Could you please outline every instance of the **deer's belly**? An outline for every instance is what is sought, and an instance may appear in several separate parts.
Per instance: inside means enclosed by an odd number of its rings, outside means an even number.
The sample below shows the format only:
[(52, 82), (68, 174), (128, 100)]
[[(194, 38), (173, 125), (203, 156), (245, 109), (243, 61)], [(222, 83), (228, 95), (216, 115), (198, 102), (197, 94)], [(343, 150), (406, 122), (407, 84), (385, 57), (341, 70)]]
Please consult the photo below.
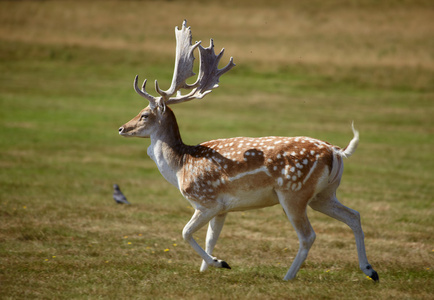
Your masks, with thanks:
[(248, 190), (239, 190), (232, 194), (224, 194), (220, 196), (218, 200), (224, 206), (224, 210), (228, 212), (233, 211), (241, 211), (266, 207), (275, 205), (279, 203), (278, 197), (273, 188), (268, 187), (264, 188), (259, 188)]

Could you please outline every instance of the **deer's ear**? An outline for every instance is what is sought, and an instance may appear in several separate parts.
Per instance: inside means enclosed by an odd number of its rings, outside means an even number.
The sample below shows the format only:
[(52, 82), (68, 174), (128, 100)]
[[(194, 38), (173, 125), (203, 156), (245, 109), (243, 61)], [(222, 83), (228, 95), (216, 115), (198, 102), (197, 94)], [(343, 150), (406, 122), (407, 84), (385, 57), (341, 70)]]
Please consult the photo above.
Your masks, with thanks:
[(166, 103), (162, 100), (164, 99), (160, 98), (156, 101), (156, 105), (158, 109), (161, 113), (162, 114), (164, 114), (166, 110)]

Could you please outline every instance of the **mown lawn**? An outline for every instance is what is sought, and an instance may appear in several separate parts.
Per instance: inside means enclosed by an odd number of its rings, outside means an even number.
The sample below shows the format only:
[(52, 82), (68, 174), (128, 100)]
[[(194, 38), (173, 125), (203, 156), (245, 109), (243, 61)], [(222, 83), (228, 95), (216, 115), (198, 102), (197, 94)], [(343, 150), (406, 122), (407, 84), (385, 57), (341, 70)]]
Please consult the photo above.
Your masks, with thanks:
[[(269, 299), (364, 298), (430, 299), (434, 291), (434, 158), (434, 5), (429, 1), (303, 1), (266, 1), (221, 1), (217, 4), (199, 1), (1, 1), (0, 6), (0, 292), (2, 299), (74, 298), (195, 299)], [(350, 125), (353, 120), (361, 135), (361, 142), (355, 155), (348, 160), (338, 196), (343, 203), (361, 212), (368, 257), (381, 278), (376, 285), (359, 270), (352, 231), (344, 225), (310, 209), (308, 213), (318, 237), (295, 281), (286, 282), (282, 280), (298, 249), (297, 236), (279, 207), (230, 214), (214, 254), (232, 265), (232, 270), (212, 269), (200, 274), (200, 258), (181, 238), (182, 229), (192, 215), (192, 210), (176, 189), (166, 182), (146, 154), (148, 140), (120, 138), (116, 130), (147, 104), (132, 89), (134, 75), (158, 81), (163, 89), (170, 83), (174, 56), (174, 26), (181, 26), (184, 18), (192, 28), (194, 40), (201, 40), (206, 47), (212, 36), (217, 50), (225, 46), (224, 64), (232, 55), (237, 66), (221, 78), (220, 87), (202, 101), (194, 101), (173, 107), (185, 142), (191, 144), (222, 137), (280, 135), (284, 136), (307, 135), (345, 147), (352, 136)], [(111, 198), (113, 183), (118, 183), (133, 205), (117, 206)], [(197, 240), (203, 245), (205, 229), (197, 233)]]

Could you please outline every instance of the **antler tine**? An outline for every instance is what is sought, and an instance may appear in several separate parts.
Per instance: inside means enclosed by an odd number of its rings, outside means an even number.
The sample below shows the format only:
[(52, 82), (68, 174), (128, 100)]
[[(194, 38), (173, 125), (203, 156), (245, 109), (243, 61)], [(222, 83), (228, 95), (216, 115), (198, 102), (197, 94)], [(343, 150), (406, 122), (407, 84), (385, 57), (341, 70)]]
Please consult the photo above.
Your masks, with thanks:
[(147, 80), (145, 79), (142, 85), (142, 87), (140, 90), (138, 87), (138, 75), (136, 75), (134, 82), (134, 88), (137, 93), (141, 96), (145, 98), (150, 102), (150, 106), (154, 108), (158, 99), (158, 98), (153, 96), (146, 92), (145, 88), (146, 86)]
[(195, 75), (193, 71), (194, 59), (193, 51), (199, 46), (201, 42), (197, 42), (193, 45), (191, 44), (192, 36), (190, 27), (186, 27), (186, 19), (183, 23), (181, 29), (175, 28), (176, 44), (176, 52), (174, 72), (171, 85), (169, 89), (165, 91), (161, 90), (156, 80), (155, 85), (156, 90), (162, 97), (163, 101), (166, 101), (179, 90), (183, 88), (189, 89), (194, 88), (194, 85), (189, 85), (185, 82), (188, 78)]
[(223, 69), (218, 69), (218, 65), (224, 53), (224, 49), (222, 49), (218, 55), (215, 55), (214, 48), (213, 40), (211, 38), (210, 42), (210, 46), (206, 48), (200, 45), (199, 47), (200, 59), (200, 68), (198, 78), (196, 82), (192, 86), (196, 87), (188, 94), (183, 96), (178, 93), (177, 97), (172, 97), (167, 100), (165, 104), (175, 104), (184, 102), (189, 101), (195, 99), (200, 99), (213, 90), (211, 89), (218, 87), (219, 80), (220, 76), (227, 72), (235, 66), (233, 62), (233, 57), (231, 57), (229, 62)]

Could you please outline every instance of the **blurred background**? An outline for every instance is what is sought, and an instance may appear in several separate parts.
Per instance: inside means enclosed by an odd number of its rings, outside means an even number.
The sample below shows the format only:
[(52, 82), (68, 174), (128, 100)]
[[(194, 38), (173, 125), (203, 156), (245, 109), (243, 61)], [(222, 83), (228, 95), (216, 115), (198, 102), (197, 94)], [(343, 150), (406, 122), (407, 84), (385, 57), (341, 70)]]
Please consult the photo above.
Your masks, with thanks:
[[(285, 296), (362, 298), (368, 296), (429, 298), (433, 291), (434, 233), (434, 182), (434, 4), (430, 1), (318, 1), (221, 1), (0, 1), (0, 292), (7, 298), (122, 297), (129, 298), (197, 298), (212, 294), (217, 298), (281, 298)], [(297, 236), (279, 207), (229, 215), (215, 253), (234, 268), (230, 271), (214, 270), (199, 274), (200, 259), (180, 236), (193, 211), (176, 189), (166, 182), (145, 152), (150, 140), (120, 138), (118, 128), (133, 117), (147, 104), (132, 88), (134, 76), (151, 81), (157, 79), (164, 90), (171, 84), (175, 51), (174, 27), (181, 26), (184, 18), (192, 29), (193, 41), (200, 40), (205, 47), (213, 37), (216, 51), (226, 48), (221, 67), (233, 56), (237, 66), (221, 78), (220, 87), (205, 98), (172, 107), (177, 117), (184, 143), (194, 144), (213, 139), (238, 136), (311, 136), (344, 147), (352, 137), (350, 122), (360, 131), (361, 141), (356, 154), (348, 160), (338, 196), (344, 204), (361, 212), (366, 238), (368, 257), (380, 276), (381, 286), (377, 288), (359, 271), (352, 232), (345, 225), (308, 209), (317, 239), (295, 283), (280, 283), (298, 248)], [(132, 206), (118, 206), (112, 199), (113, 183), (119, 184)], [(196, 235), (203, 244), (205, 229)], [(148, 91), (155, 94), (150, 83)]]

